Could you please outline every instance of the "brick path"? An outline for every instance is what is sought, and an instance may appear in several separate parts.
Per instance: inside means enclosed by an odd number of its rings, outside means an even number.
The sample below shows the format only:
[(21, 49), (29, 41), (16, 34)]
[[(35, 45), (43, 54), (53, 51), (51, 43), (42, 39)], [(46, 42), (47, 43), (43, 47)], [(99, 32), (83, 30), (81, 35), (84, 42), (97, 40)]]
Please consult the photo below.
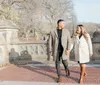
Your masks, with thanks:
[[(56, 82), (57, 74), (56, 76), (56, 71), (55, 67), (45, 66), (18, 66), (12, 65), (8, 67), (7, 68), (0, 71), (0, 80), (9, 81), (25, 81), (40, 82), (52, 82), (52, 83)], [(84, 81), (85, 84), (100, 84), (100, 67), (87, 67), (87, 71), (88, 75), (86, 77)], [(68, 79), (65, 75), (65, 72), (63, 68), (61, 69), (63, 81), (62, 83), (78, 83), (79, 77), (79, 72), (80, 74), (79, 67), (75, 66), (74, 67), (70, 67), (71, 75)]]

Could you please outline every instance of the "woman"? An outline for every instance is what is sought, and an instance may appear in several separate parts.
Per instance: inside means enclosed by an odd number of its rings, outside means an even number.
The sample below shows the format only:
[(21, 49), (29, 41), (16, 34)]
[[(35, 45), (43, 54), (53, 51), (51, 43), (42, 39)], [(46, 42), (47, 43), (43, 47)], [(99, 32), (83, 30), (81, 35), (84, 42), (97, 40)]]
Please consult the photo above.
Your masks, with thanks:
[(78, 24), (77, 29), (73, 36), (73, 42), (74, 42), (71, 48), (72, 48), (74, 44), (75, 48), (75, 60), (79, 63), (80, 67), (80, 78), (79, 83), (83, 83), (84, 78), (86, 75), (86, 62), (87, 64), (90, 60), (90, 56), (94, 55), (93, 54), (92, 48), (92, 44), (90, 36), (86, 31), (83, 25), (79, 25)]

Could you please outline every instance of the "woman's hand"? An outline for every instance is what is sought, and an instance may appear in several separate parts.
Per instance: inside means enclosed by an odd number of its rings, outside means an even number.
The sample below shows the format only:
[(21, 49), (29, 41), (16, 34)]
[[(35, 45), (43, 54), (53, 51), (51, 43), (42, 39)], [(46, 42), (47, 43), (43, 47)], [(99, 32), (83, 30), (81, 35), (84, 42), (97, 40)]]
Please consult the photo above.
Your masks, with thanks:
[(70, 50), (66, 50), (65, 54), (68, 55), (70, 52)]

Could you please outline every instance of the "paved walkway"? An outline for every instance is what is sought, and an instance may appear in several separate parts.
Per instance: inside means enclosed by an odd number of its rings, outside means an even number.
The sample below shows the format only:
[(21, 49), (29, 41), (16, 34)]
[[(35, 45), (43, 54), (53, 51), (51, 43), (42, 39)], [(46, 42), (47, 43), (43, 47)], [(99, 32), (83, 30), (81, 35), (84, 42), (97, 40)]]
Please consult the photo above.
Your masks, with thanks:
[[(58, 83), (48, 83), (48, 82), (20, 82), (20, 81), (19, 82), (16, 82), (16, 81), (2, 81), (0, 82), (0, 85), (79, 85), (79, 84), (67, 84), (67, 83), (60, 83), (58, 84)], [(100, 85), (100, 84), (91, 84), (91, 85)], [(88, 84), (82, 84), (82, 85), (88, 85)], [(90, 85), (90, 84), (89, 84)]]
[[(56, 83), (57, 79), (56, 70), (54, 66), (35, 66), (32, 64), (28, 65), (24, 65), (20, 66), (12, 65), (4, 69), (0, 70), (0, 81), (1, 79), (0, 85), (8, 85), (7, 82), (8, 80), (9, 82), (10, 85), (39, 85), (42, 83), (34, 84), (37, 82), (42, 82), (43, 84), (44, 85), (65, 85), (69, 84), (67, 85), (71, 84), (69, 85), (73, 84), (75, 85), (75, 84), (77, 85), (79, 80), (79, 72), (80, 74), (79, 67), (77, 66), (70, 66), (70, 69), (71, 75), (68, 79), (65, 75), (65, 72), (62, 66), (62, 69), (61, 67), (62, 77), (63, 81), (62, 84), (58, 84)], [(85, 79), (84, 82), (84, 84), (91, 84), (95, 85), (93, 84), (98, 84), (100, 85), (100, 67), (98, 66), (88, 66), (87, 68), (87, 72), (88, 74)], [(15, 82), (11, 82), (16, 80), (16, 84), (14, 84)]]

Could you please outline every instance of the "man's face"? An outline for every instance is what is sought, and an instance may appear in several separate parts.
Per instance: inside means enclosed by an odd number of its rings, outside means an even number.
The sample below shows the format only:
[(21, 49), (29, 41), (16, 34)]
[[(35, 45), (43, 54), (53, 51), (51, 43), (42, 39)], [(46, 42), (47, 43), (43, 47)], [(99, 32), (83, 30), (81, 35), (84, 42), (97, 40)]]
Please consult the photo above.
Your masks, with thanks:
[(66, 22), (62, 21), (57, 25), (61, 28), (64, 28), (65, 27), (65, 23)]

